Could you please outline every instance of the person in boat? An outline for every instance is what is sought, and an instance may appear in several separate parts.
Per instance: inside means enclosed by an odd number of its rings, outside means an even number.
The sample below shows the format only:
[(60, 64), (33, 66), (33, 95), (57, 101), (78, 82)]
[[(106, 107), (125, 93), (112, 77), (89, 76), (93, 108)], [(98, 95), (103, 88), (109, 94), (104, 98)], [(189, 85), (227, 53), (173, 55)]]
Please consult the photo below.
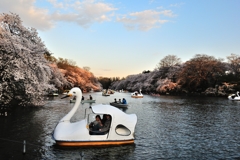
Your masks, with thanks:
[(125, 98), (122, 99), (122, 104), (127, 104), (127, 102)]
[(106, 114), (103, 114), (102, 123), (103, 124), (104, 124), (107, 118), (106, 119)]
[(92, 135), (96, 135), (100, 133), (99, 131), (100, 127), (101, 129), (103, 125), (102, 124), (102, 123), (100, 115), (96, 115), (95, 120), (96, 121), (91, 122), (89, 126), (90, 128), (90, 134)]
[(90, 95), (89, 94), (89, 99), (92, 100), (92, 96)]
[(83, 101), (85, 99), (83, 95), (82, 98)]
[(114, 103), (117, 103), (116, 97), (114, 100)]
[(102, 128), (99, 129), (101, 135), (106, 134), (109, 130), (111, 123), (111, 119), (110, 115), (106, 114), (108, 115), (104, 115), (106, 116), (106, 120), (103, 125)]
[(119, 99), (118, 103), (121, 103), (121, 99)]

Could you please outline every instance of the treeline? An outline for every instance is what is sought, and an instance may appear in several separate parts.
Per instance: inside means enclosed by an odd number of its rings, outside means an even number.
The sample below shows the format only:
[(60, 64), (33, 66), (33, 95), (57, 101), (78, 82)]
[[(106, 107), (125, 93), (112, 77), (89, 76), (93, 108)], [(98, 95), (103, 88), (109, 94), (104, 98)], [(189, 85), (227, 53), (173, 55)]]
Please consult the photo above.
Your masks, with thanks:
[[(101, 83), (99, 83), (97, 78), (90, 72), (90, 67), (85, 67), (81, 68), (76, 65), (76, 62), (73, 61), (68, 59), (60, 58), (55, 58), (52, 54), (48, 53), (46, 53), (44, 54), (46, 61), (47, 59), (50, 63), (50, 65), (54, 70), (58, 69), (61, 73), (66, 79), (69, 82), (75, 87), (80, 87), (82, 91), (87, 92), (92, 91), (90, 90), (98, 91), (102, 90), (102, 86)], [(58, 87), (58, 88), (60, 91), (61, 92), (65, 90), (72, 89), (67, 86), (61, 86), (63, 87)]]
[(153, 71), (148, 71), (135, 75), (130, 75), (125, 78), (120, 79), (119, 77), (110, 78), (102, 77), (96, 78), (90, 71), (90, 67), (85, 67), (81, 68), (77, 66), (75, 62), (67, 59), (59, 58), (58, 59), (53, 56), (38, 36), (36, 29), (24, 27), (19, 16), (15, 14), (3, 14), (0, 14), (0, 106), (4, 107), (13, 106), (40, 106), (44, 104), (43, 95), (52, 90), (57, 90), (62, 91), (76, 86), (87, 92), (91, 90), (99, 91), (103, 89), (126, 90), (130, 91), (141, 90), (146, 93), (159, 93), (163, 94), (168, 93), (200, 93), (216, 95), (223, 95), (240, 89), (239, 79), (240, 67), (240, 56), (236, 54), (232, 54), (227, 57), (227, 62), (208, 55), (197, 55), (188, 61), (183, 63), (177, 56), (171, 55), (164, 57)]
[(89, 67), (80, 68), (75, 65), (73, 61), (61, 58), (57, 59), (51, 55), (49, 51), (38, 35), (36, 29), (23, 27), (20, 17), (16, 14), (4, 14), (0, 14), (0, 106), (5, 108), (12, 106), (40, 106), (44, 105), (44, 100), (43, 95), (47, 94), (49, 91), (69, 89), (75, 86), (77, 86), (86, 91), (92, 89), (101, 90), (101, 85), (90, 71)]
[(113, 82), (110, 87), (111, 89), (118, 90), (124, 90), (133, 91), (141, 89), (142, 92), (149, 93), (172, 94), (194, 94), (217, 95), (224, 95), (240, 90), (240, 56), (236, 54), (232, 54), (227, 57), (227, 62), (224, 62), (224, 59), (216, 59), (215, 57), (202, 54), (196, 54), (193, 58), (186, 62), (182, 63), (180, 58), (174, 55), (168, 55), (162, 59), (154, 70), (150, 72), (148, 71), (143, 71), (142, 73), (134, 75), (130, 75), (125, 79)]

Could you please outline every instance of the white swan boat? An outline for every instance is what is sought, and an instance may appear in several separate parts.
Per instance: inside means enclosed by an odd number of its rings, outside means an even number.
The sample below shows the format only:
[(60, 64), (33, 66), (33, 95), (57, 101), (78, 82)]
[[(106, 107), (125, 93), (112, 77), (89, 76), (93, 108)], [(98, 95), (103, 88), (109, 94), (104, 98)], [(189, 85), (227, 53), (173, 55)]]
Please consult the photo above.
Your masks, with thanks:
[(238, 90), (236, 94), (232, 94), (228, 96), (228, 99), (231, 100), (240, 100), (239, 92)]
[[(64, 97), (71, 96), (76, 96), (76, 102), (71, 110), (67, 115), (62, 118), (56, 126), (52, 134), (52, 136), (58, 146), (92, 146), (113, 145), (117, 145), (130, 144), (134, 143), (134, 137), (135, 127), (137, 122), (137, 118), (136, 114), (127, 114), (117, 108), (110, 105), (98, 104), (85, 109), (85, 118), (79, 121), (72, 123), (70, 120), (77, 110), (80, 105), (82, 96), (82, 92), (79, 88), (75, 87), (76, 88), (71, 89), (69, 93)], [(94, 120), (96, 115), (100, 115), (102, 117), (107, 114), (111, 116), (111, 123), (108, 132), (103, 135), (91, 135), (91, 132), (89, 128), (89, 124)]]
[(143, 94), (141, 92), (141, 88), (138, 93), (138, 91), (136, 91), (132, 93), (131, 92), (131, 97), (134, 98), (143, 98)]

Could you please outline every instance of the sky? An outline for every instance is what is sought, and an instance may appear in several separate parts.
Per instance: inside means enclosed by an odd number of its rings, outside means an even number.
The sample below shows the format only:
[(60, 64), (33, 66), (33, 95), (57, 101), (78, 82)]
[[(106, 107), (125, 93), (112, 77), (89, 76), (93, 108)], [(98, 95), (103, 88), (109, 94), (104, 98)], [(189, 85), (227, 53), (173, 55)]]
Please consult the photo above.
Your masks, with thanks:
[(240, 0), (0, 0), (0, 13), (13, 13), (18, 14), (26, 27), (32, 27), (38, 30), (39, 36), (54, 57), (68, 59), (75, 62), (78, 67), (90, 67), (90, 71), (97, 77), (124, 77), (141, 73), (145, 70), (153, 70), (162, 59), (169, 55), (176, 55), (183, 62), (190, 60), (197, 54), (204, 54), (218, 58), (222, 58), (227, 62), (227, 57), (233, 53), (239, 55), (240, 51)]

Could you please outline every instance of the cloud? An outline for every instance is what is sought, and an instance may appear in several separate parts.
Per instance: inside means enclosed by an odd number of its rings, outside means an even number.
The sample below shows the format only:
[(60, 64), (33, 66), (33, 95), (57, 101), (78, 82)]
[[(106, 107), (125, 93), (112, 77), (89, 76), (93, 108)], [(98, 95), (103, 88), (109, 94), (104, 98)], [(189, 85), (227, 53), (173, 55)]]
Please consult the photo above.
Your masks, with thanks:
[(161, 15), (168, 17), (174, 17), (174, 15), (171, 10), (166, 10), (158, 12), (159, 11), (151, 10), (144, 10), (146, 11), (130, 13), (129, 15), (125, 15), (120, 18), (117, 18), (117, 21), (123, 23), (127, 29), (131, 30), (135, 30), (135, 29), (143, 31), (147, 31), (153, 28), (157, 28), (161, 25), (170, 21), (165, 19), (160, 18)]
[(51, 21), (50, 17), (48, 14), (48, 10), (46, 9), (38, 8), (34, 6), (34, 4), (35, 0), (16, 0), (12, 1), (6, 0), (1, 0), (0, 3), (0, 12), (9, 14), (10, 12), (13, 13), (18, 14), (23, 22), (23, 23), (29, 27), (33, 27), (42, 30), (46, 30), (52, 28), (54, 25), (53, 21)]
[(87, 27), (92, 24), (96, 22), (100, 22), (99, 23), (106, 21), (110, 21), (112, 16), (113, 16), (112, 11), (117, 10), (116, 8), (112, 7), (112, 5), (104, 3), (99, 2), (95, 2), (94, 0), (86, 0), (81, 2), (77, 1), (76, 2), (72, 4), (68, 4), (69, 8), (74, 12), (67, 13), (55, 12), (52, 16), (53, 19), (57, 21), (61, 21), (74, 22), (81, 26), (86, 28)]
[[(111, 4), (96, 0), (81, 0), (83, 1), (75, 0), (66, 0), (62, 1), (54, 0), (43, 0), (39, 1), (35, 0), (16, 0), (12, 1), (8, 0), (0, 0), (0, 12), (6, 13), (10, 13), (10, 12), (18, 14), (21, 18), (23, 22), (26, 26), (35, 28), (39, 30), (48, 30), (54, 27), (60, 21), (64, 22), (68, 22), (75, 23), (82, 27), (87, 28), (95, 23), (102, 23), (106, 21), (110, 21), (114, 18), (115, 14), (116, 8)], [(119, 16), (117, 17), (117, 21), (124, 24), (125, 27), (129, 30), (136, 30), (147, 31), (151, 29), (160, 27), (163, 24), (170, 21), (165, 17), (173, 17), (174, 16), (171, 10), (156, 11), (154, 10), (146, 10), (139, 12), (134, 12), (127, 15)]]
[(52, 4), (54, 8), (64, 8), (64, 4), (61, 2), (57, 2), (57, 0), (46, 0), (51, 4)]
[(94, 1), (96, 0), (84, 0), (80, 2), (76, 0), (72, 1), (67, 1), (59, 2), (56, 0), (49, 0), (40, 2), (45, 4), (44, 6), (49, 8), (40, 8), (35, 5), (36, 0), (16, 0), (12, 1), (8, 0), (4, 1), (0, 0), (0, 12), (6, 13), (10, 13), (10, 12), (18, 14), (21, 18), (24, 24), (30, 27), (33, 27), (39, 30), (44, 30), (51, 29), (58, 21), (71, 22), (76, 23), (81, 26), (85, 28), (96, 22), (100, 23), (106, 21), (110, 21), (113, 15), (112, 11), (117, 10), (110, 4), (99, 2)]
[(171, 4), (170, 7), (180, 7), (185, 4), (183, 3), (174, 3), (176, 4)]

